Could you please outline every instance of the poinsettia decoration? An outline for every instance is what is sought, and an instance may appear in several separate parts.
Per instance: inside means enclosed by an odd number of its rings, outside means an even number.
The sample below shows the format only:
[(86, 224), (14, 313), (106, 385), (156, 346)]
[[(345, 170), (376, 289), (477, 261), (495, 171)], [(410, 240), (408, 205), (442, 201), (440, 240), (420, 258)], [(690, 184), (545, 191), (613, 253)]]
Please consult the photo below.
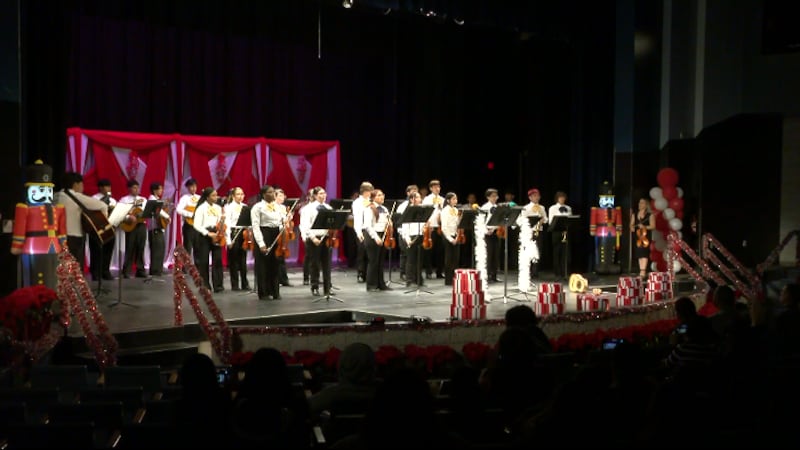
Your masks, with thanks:
[(136, 179), (138, 174), (139, 166), (139, 159), (138, 154), (134, 151), (130, 151), (128, 162), (126, 168), (126, 172), (128, 179)]
[(48, 287), (41, 285), (35, 285), (17, 289), (0, 301), (0, 325), (8, 330), (11, 335), (18, 341), (35, 341), (49, 332), (53, 317), (51, 311), (53, 302), (57, 299), (56, 292)]
[(215, 172), (215, 176), (219, 184), (223, 183), (227, 176), (227, 167), (226, 162), (225, 155), (220, 153), (217, 157), (217, 164)]

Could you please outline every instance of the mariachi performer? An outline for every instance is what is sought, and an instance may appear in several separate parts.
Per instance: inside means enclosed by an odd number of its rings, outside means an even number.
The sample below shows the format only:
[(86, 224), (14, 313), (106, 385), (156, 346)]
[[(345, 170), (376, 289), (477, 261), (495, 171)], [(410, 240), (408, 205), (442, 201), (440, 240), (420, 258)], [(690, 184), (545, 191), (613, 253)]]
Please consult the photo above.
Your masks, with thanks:
[(22, 277), (24, 286), (37, 285), (44, 285), (53, 289), (57, 288), (56, 270), (58, 263), (58, 254), (66, 244), (66, 218), (64, 205), (53, 205), (54, 195), (52, 177), (52, 167), (44, 164), (40, 159), (26, 169), (26, 181), (25, 185), (27, 194), (26, 203), (18, 203), (16, 208), (11, 250), (12, 255), (22, 255)]
[(607, 180), (600, 186), (599, 201), (599, 207), (592, 207), (590, 222), (590, 235), (595, 238), (595, 272), (599, 274), (620, 274), (620, 266), (617, 262), (617, 253), (620, 247), (620, 235), (622, 231), (622, 212), (620, 207), (615, 207), (613, 188)]

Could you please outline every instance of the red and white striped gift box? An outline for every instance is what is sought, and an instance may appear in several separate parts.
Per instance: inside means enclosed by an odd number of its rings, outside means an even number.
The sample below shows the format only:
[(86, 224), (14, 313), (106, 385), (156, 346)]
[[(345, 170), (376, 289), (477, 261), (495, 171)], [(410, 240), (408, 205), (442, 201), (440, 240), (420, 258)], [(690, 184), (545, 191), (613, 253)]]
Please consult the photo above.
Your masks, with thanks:
[(539, 287), (539, 293), (563, 293), (563, 287), (561, 283), (541, 283)]
[(563, 303), (555, 304), (533, 302), (533, 308), (536, 314), (540, 316), (546, 315), (557, 314), (563, 314), (565, 306)]
[(647, 291), (644, 298), (645, 303), (654, 303), (654, 302), (667, 300), (672, 298), (672, 292), (661, 292)]
[(609, 293), (605, 293), (601, 294), (577, 294), (577, 311), (607, 311), (610, 307), (610, 303), (614, 296)]
[(629, 297), (633, 298), (634, 297), (641, 297), (645, 293), (644, 289), (640, 288), (633, 288), (630, 287), (626, 288), (618, 288), (617, 293), (618, 296)]
[(618, 283), (618, 288), (634, 288), (641, 287), (643, 283), (642, 282), (641, 278), (637, 277), (620, 277)]
[(617, 295), (616, 300), (616, 307), (624, 307), (638, 305), (642, 304), (642, 297), (629, 297)]
[(667, 272), (651, 272), (648, 276), (648, 281), (651, 282), (669, 282), (671, 278), (669, 273)]
[(554, 304), (565, 304), (565, 293), (551, 293), (537, 292), (537, 299), (539, 303)]
[(459, 292), (464, 293), (479, 292), (483, 292), (482, 280), (481, 280), (479, 271), (474, 269), (457, 269), (454, 276), (453, 291), (454, 293)]
[(646, 291), (659, 292), (666, 292), (672, 290), (672, 284), (668, 282), (664, 282), (648, 281), (646, 287)]
[(483, 305), (485, 304), (485, 296), (484, 292), (457, 292), (453, 293), (451, 306), (465, 307), (469, 307)]
[(462, 320), (486, 319), (486, 308), (485, 304), (480, 306), (466, 307), (450, 306), (450, 317)]

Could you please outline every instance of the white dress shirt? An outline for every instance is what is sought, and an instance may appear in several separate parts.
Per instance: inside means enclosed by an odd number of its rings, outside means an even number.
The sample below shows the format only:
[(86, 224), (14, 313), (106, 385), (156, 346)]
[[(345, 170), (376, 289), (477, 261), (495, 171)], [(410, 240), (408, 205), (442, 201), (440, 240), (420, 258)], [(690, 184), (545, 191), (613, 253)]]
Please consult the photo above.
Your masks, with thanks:
[(444, 205), (444, 198), (440, 195), (431, 193), (424, 198), (421, 205), (432, 205), (435, 207), (433, 212), (427, 223), (432, 228), (437, 228), (439, 227), (441, 211)]
[(366, 229), (368, 234), (373, 240), (382, 238), (378, 233), (384, 233), (388, 224), (389, 216), (389, 212), (383, 205), (375, 205), (378, 212), (378, 217), (376, 218), (371, 207), (365, 208), (365, 213)]
[(327, 204), (322, 204), (315, 200), (304, 207), (300, 213), (300, 223), (299, 227), (302, 239), (306, 240), (314, 238), (322, 238), (328, 233), (328, 229), (313, 229), (311, 228), (318, 214), (318, 208), (322, 207), (329, 210), (333, 209)]
[(365, 215), (367, 212), (368, 207), (371, 203), (368, 197), (362, 195), (353, 200), (351, 211), (352, 210), (354, 229), (359, 240), (363, 240), (363, 231), (366, 227), (365, 222)]
[(216, 204), (211, 205), (207, 202), (202, 202), (204, 203), (198, 206), (195, 212), (193, 225), (194, 229), (204, 236), (208, 236), (209, 232), (208, 228), (212, 228), (217, 226), (223, 216), (222, 208)]
[[(487, 202), (483, 204), (479, 209), (486, 212), (485, 222), (487, 223), (491, 220), (493, 210), (498, 206), (494, 203), (492, 203), (487, 201)], [(487, 226), (487, 234), (490, 234), (498, 228), (498, 226)]]
[(452, 206), (448, 205), (442, 209), (441, 216), (441, 228), (443, 237), (449, 241), (447, 242), (453, 243), (457, 234), (460, 217), (458, 209)]
[[(176, 212), (185, 219), (191, 219), (197, 206), (197, 203), (201, 197), (197, 194), (185, 194), (180, 198), (177, 206), (176, 207)], [(188, 206), (191, 209), (187, 209)]]
[(115, 207), (117, 203), (117, 202), (111, 195), (111, 191), (107, 194), (103, 194), (98, 192), (92, 196), (94, 198), (103, 201), (105, 204), (107, 200), (107, 202), (108, 208), (111, 209)]
[[(552, 218), (558, 216), (567, 216), (572, 215), (571, 207), (565, 204), (564, 205), (557, 203), (549, 207), (549, 217)], [(561, 207), (565, 208), (565, 211), (561, 212)]]
[(275, 203), (274, 201), (268, 203), (263, 199), (251, 208), (251, 218), (253, 234), (256, 244), (258, 248), (269, 247), (273, 242), (265, 242), (261, 228), (265, 227), (277, 229), (281, 227), (285, 214), (285, 210), (282, 206)]
[[(158, 217), (155, 218), (147, 218), (147, 226), (148, 230), (164, 229), (161, 226), (160, 221)], [(169, 214), (165, 210), (163, 206), (159, 210), (158, 216), (165, 219), (170, 219)], [(148, 197), (148, 201), (153, 200), (158, 201), (162, 201), (164, 200), (152, 194)]]
[(529, 217), (538, 215), (543, 219), (542, 222), (544, 224), (548, 223), (548, 216), (544, 207), (540, 204), (529, 203), (524, 206), (517, 220), (518, 225), (522, 223), (522, 221), (528, 220)]
[(237, 236), (240, 231), (236, 224), (238, 223), (242, 209), (248, 205), (234, 201), (227, 204), (225, 208), (226, 224), (227, 224), (226, 231), (226, 241), (229, 246), (233, 245), (232, 235)]
[[(84, 236), (86, 232), (83, 228), (81, 221), (82, 211), (81, 207), (68, 195), (63, 190), (59, 192), (55, 202), (64, 205), (66, 220), (67, 236), (80, 237)], [(108, 212), (108, 205), (101, 201), (94, 198), (70, 189), (70, 193), (89, 210), (100, 210), (107, 218)]]

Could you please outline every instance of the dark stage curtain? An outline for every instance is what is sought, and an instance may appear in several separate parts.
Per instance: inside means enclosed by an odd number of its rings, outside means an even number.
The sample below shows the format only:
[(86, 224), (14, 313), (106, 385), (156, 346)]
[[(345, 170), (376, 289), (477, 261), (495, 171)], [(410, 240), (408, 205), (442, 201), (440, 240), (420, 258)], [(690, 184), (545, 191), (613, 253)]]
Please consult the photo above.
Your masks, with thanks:
[(327, 140), (341, 141), (342, 192), (350, 192), (363, 180), (371, 180), (391, 197), (401, 197), (408, 183), (426, 184), (432, 178), (442, 179), (443, 191), (456, 191), (463, 199), (471, 191), (482, 201), (485, 188), (511, 189), (524, 204), (526, 188), (538, 185), (548, 206), (555, 190), (568, 190), (572, 207), (586, 212), (596, 201), (596, 186), (612, 175), (613, 24), (614, 4), (565, 4), (549, 18), (536, 18), (542, 28), (526, 34), (504, 27), (458, 25), (406, 13), (340, 8), (340, 2), (293, 1), (142, 1), (130, 2), (29, 0), (21, 3), (23, 30), (23, 142), (26, 162), (43, 156), (57, 169), (63, 169), (66, 127), (143, 132)]

